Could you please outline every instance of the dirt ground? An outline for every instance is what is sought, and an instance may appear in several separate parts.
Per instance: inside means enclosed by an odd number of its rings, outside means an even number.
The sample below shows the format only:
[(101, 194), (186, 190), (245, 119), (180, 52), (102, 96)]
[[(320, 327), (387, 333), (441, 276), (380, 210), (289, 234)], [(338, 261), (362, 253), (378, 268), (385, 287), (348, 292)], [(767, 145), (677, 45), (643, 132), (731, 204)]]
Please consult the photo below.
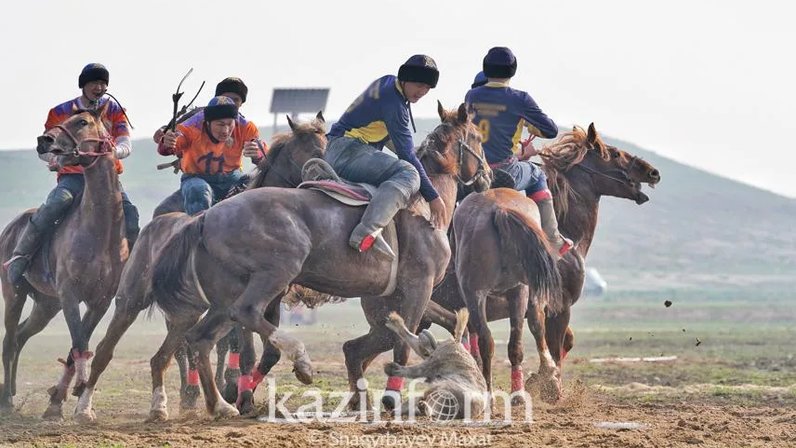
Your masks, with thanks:
[[(796, 446), (796, 387), (791, 324), (783, 325), (779, 331), (770, 325), (764, 334), (736, 325), (728, 333), (691, 323), (686, 334), (680, 321), (643, 324), (644, 331), (628, 327), (610, 327), (612, 320), (599, 318), (600, 313), (620, 314), (603, 306), (582, 314), (593, 320), (592, 328), (582, 320), (576, 338), (576, 349), (565, 364), (565, 398), (555, 406), (533, 400), (533, 422), (524, 423), (522, 410), (515, 407), (511, 423), (493, 423), (489, 425), (440, 424), (422, 420), (417, 423), (272, 423), (249, 418), (214, 420), (202, 411), (193, 415), (179, 415), (177, 369), (172, 366), (167, 376), (170, 422), (146, 424), (150, 399), (149, 360), (163, 336), (162, 321), (137, 322), (120, 344), (108, 370), (99, 382), (94, 404), (98, 422), (81, 426), (70, 417), (76, 401), (71, 395), (64, 406), (65, 421), (48, 422), (39, 418), (47, 405), (46, 390), (61, 373), (55, 359), (63, 355), (69, 342), (65, 326), (56, 322), (22, 352), (15, 414), (0, 416), (0, 446), (131, 447), (256, 446), (280, 447), (371, 446), (387, 447), (478, 446), (512, 447), (523, 446), (556, 446), (565, 447)], [(315, 387), (326, 392), (347, 390), (341, 351), (342, 342), (365, 331), (359, 319), (359, 308), (343, 304), (334, 309), (335, 316), (319, 313), (319, 322), (335, 322), (291, 329), (304, 339), (316, 365)], [(509, 386), (504, 324), (496, 325), (495, 385), (501, 390)], [(278, 382), (278, 394), (289, 392), (300, 394), (308, 389), (298, 384), (285, 361), (279, 363), (270, 376)], [(676, 361), (661, 363), (591, 363), (590, 358), (609, 356), (640, 356), (677, 355)], [(372, 391), (381, 390), (385, 380), (381, 366), (391, 358), (382, 354), (367, 373)], [(526, 341), (525, 371), (533, 371), (537, 366), (532, 340)], [(256, 395), (257, 403), (264, 403), (267, 391), (259, 388)], [(92, 341), (94, 346), (105, 332), (101, 327)], [(696, 347), (692, 340), (697, 336), (706, 342)], [(495, 416), (500, 420), (501, 410), (496, 407)]]
[[(732, 405), (728, 406), (696, 401), (664, 403), (621, 403), (605, 397), (590, 395), (576, 405), (571, 402), (556, 406), (542, 406), (534, 409), (534, 422), (482, 427), (421, 423), (414, 424), (308, 423), (287, 424), (263, 423), (253, 419), (214, 421), (206, 417), (180, 418), (161, 424), (144, 424), (144, 413), (128, 413), (120, 409), (108, 412), (114, 416), (101, 418), (99, 424), (82, 426), (72, 422), (56, 423), (33, 421), (29, 418), (12, 418), (2, 423), (1, 446), (119, 446), (140, 447), (163, 446), (247, 446), (290, 447), (347, 446), (483, 446), (506, 447), (528, 446), (595, 447), (745, 446), (796, 446), (796, 408), (760, 404), (748, 406)], [(645, 425), (640, 429), (604, 429), (594, 426), (600, 422), (635, 422)]]

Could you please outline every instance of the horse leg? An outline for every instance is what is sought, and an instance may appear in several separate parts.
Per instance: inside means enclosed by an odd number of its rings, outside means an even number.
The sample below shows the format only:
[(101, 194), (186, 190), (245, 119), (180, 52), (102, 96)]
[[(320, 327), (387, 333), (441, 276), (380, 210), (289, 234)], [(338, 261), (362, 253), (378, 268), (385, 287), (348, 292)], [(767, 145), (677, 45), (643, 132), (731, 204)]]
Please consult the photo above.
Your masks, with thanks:
[(88, 379), (88, 371), (87, 364), (89, 359), (93, 357), (93, 353), (88, 350), (90, 339), (99, 322), (106, 313), (111, 301), (107, 300), (87, 309), (81, 322), (81, 341), (79, 347), (81, 354), (75, 361), (75, 382), (72, 394), (78, 397), (82, 395)]
[(574, 336), (569, 328), (569, 324), (571, 312), (568, 306), (556, 315), (547, 317), (546, 322), (546, 335), (552, 357), (559, 369), (561, 369), (564, 360), (569, 350), (571, 350), (574, 339)]
[(179, 348), (180, 345), (185, 344), (185, 333), (201, 318), (201, 313), (191, 313), (181, 314), (178, 319), (172, 320), (170, 318), (178, 316), (167, 316), (167, 327), (168, 333), (160, 348), (150, 360), (153, 393), (150, 410), (150, 415), (146, 422), (151, 422), (166, 421), (168, 418), (167, 397), (164, 386), (164, 380), (165, 372), (175, 351)]
[(5, 277), (2, 283), (3, 294), (5, 299), (4, 316), (4, 324), (6, 333), (3, 342), (3, 350), (2, 357), (4, 369), (4, 385), (0, 394), (0, 412), (5, 413), (13, 411), (13, 402), (12, 398), (15, 394), (16, 390), (15, 378), (16, 364), (15, 360), (18, 360), (17, 330), (28, 292), (25, 288), (14, 288)]
[[(417, 327), (422, 319), (424, 311), (428, 305), (433, 287), (433, 278), (425, 281), (421, 280), (402, 287), (401, 316), (404, 320), (405, 326), (413, 335), (416, 331)], [(382, 403), (386, 409), (398, 411), (401, 400), (400, 391), (403, 384), (403, 378), (398, 376), (389, 376), (385, 393), (382, 398)], [(393, 350), (393, 362), (401, 366), (406, 366), (410, 353), (410, 345), (391, 330), (391, 337), (394, 341)], [(385, 329), (387, 320), (385, 319), (377, 322)]]
[(240, 357), (240, 373), (245, 373), (238, 376), (235, 392), (235, 398), (234, 402), (241, 415), (249, 414), (254, 411), (253, 400), (253, 390), (255, 386), (253, 376), (255, 371), (257, 370), (255, 364), (256, 356), (253, 339), (253, 332), (242, 328), (236, 324), (236, 329), (232, 332), (239, 331)]
[(67, 292), (61, 292), (60, 295), (62, 308), (69, 330), (72, 343), (64, 365), (64, 371), (59, 382), (48, 390), (50, 397), (50, 403), (42, 418), (59, 420), (63, 418), (62, 405), (66, 397), (66, 391), (73, 378), (78, 375), (78, 362), (83, 373), (78, 378), (84, 381), (87, 377), (86, 372), (86, 363), (92, 354), (87, 349), (87, 341), (83, 335), (83, 320), (80, 315), (79, 300)]
[(195, 411), (197, 407), (197, 400), (200, 395), (200, 384), (197, 361), (195, 353), (191, 346), (186, 340), (178, 349), (174, 356), (177, 361), (182, 374), (182, 370), (185, 369), (184, 388), (181, 380), (180, 405), (180, 410), (181, 414)]
[(75, 418), (82, 423), (95, 422), (96, 416), (93, 410), (92, 401), (95, 388), (100, 376), (107, 367), (112, 358), (116, 346), (121, 338), (136, 319), (139, 314), (146, 306), (133, 307), (127, 302), (120, 298), (116, 302), (114, 313), (105, 335), (97, 346), (96, 353), (92, 361), (90, 375), (83, 392), (79, 399), (75, 412)]
[[(238, 389), (241, 372), (246, 370), (241, 368), (241, 346), (246, 344), (243, 340), (242, 329), (239, 325), (235, 325), (222, 339), (226, 339), (229, 349), (229, 357), (226, 370), (223, 374), (223, 391), (222, 395), (227, 402), (234, 403), (238, 400)], [(253, 347), (253, 341), (251, 333), (249, 331), (249, 337)], [(249, 371), (254, 363), (253, 359), (249, 367)], [(220, 381), (216, 384), (222, 384)]]
[(534, 298), (528, 311), (527, 316), (528, 325), (535, 339), (540, 362), (539, 370), (538, 374), (531, 374), (525, 385), (527, 391), (536, 387), (540, 387), (540, 395), (543, 400), (549, 403), (555, 403), (560, 399), (562, 394), (561, 385), (560, 372), (554, 361), (548, 346), (546, 335), (545, 322), (545, 311), (538, 303), (538, 299)]
[(528, 306), (528, 287), (525, 285), (521, 285), (507, 292), (507, 297), (510, 308), (510, 325), (511, 327), (508, 348), (508, 355), (511, 365), (511, 383), (512, 405), (523, 405), (525, 400), (524, 391), (524, 385), (523, 370), (524, 350), (522, 341), (524, 322)]
[(486, 302), (489, 291), (483, 290), (475, 290), (460, 283), (460, 287), (462, 296), (470, 314), (469, 321), (469, 325), (471, 337), (471, 353), (480, 353), (481, 366), (488, 392), (492, 392), (492, 383), (491, 366), (494, 350), (494, 342), (488, 324), (486, 313)]
[[(266, 338), (261, 338), (263, 346), (263, 354), (258, 365), (251, 370), (250, 381), (250, 393), (246, 391), (239, 391), (237, 403), (236, 404), (242, 415), (250, 414), (254, 408), (253, 396), (256, 389), (273, 367), (277, 364), (281, 357), (281, 352)], [(274, 301), (266, 313), (265, 317), (275, 328), (279, 326), (281, 314), (281, 300), (279, 301)], [(243, 354), (250, 353), (250, 355), (242, 356), (242, 366), (244, 362), (243, 359), (250, 357), (253, 363), (256, 357), (252, 340), (244, 338), (245, 344), (243, 348)], [(251, 347), (247, 346), (251, 342)]]
[[(22, 323), (19, 327), (17, 335), (17, 349), (12, 370), (12, 384), (16, 385), (16, 379), (20, 353), (28, 340), (33, 336), (41, 332), (52, 319), (60, 310), (60, 304), (57, 298), (37, 294), (37, 298), (30, 315)], [(16, 395), (16, 390), (12, 389), (12, 394)]]
[(234, 322), (230, 319), (226, 310), (211, 309), (197, 324), (192, 327), (186, 336), (192, 353), (197, 358), (197, 367), (208, 413), (216, 417), (231, 417), (239, 415), (237, 409), (225, 401), (221, 395), (216, 385), (209, 357), (210, 352), (220, 338), (228, 333), (234, 326)]
[(303, 343), (275, 326), (265, 318), (265, 314), (271, 304), (281, 296), (300, 269), (298, 262), (294, 273), (290, 272), (285, 265), (280, 268), (252, 274), (246, 288), (230, 309), (230, 316), (242, 325), (256, 332), (265, 338), (292, 361), (296, 377), (304, 384), (312, 384), (312, 365)]
[(227, 336), (222, 337), (216, 345), (216, 351), (217, 359), (215, 376), (215, 380), (217, 384), (221, 384), (224, 380), (225, 367), (227, 354), (229, 351), (229, 342), (230, 334), (225, 335)]

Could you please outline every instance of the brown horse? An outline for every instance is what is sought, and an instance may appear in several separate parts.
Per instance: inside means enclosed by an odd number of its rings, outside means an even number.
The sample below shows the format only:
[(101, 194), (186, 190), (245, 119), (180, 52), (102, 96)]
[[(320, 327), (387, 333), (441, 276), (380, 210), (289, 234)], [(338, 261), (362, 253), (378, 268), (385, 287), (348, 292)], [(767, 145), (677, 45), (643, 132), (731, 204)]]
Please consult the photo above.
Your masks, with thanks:
[[(214, 382), (208, 355), (213, 344), (234, 325), (231, 317), (268, 340), (292, 361), (298, 378), (308, 384), (312, 379), (312, 366), (303, 344), (265, 319), (264, 313), (292, 282), (324, 293), (345, 297), (360, 296), (371, 329), (369, 333), (344, 345), (350, 388), (355, 391), (366, 367), (377, 355), (395, 346), (394, 361), (402, 365), (406, 363), (409, 348), (384, 325), (390, 311), (398, 312), (412, 331), (417, 327), (434, 284), (442, 278), (451, 252), (444, 231), (432, 229), (424, 214), (425, 204), (419, 202), (395, 216), (400, 255), (395, 282), (391, 277), (391, 262), (370, 251), (361, 253), (351, 250), (347, 243), (351, 231), (361, 218), (363, 209), (341, 205), (319, 192), (310, 190), (265, 188), (245, 192), (220, 204), (197, 217), (169, 241), (155, 264), (152, 279), (153, 293), (158, 304), (168, 315), (199, 314), (208, 306), (192, 292), (200, 288), (211, 305), (209, 311), (186, 336), (198, 354), (199, 372), (208, 411), (218, 416), (238, 413), (222, 400)], [(488, 187), (488, 168), (483, 161), (479, 134), (461, 105), (458, 111), (448, 112), (439, 107), (442, 123), (430, 134), (418, 151), (419, 157), (449, 211), (453, 209), (458, 179), (470, 180), (480, 176), (480, 189)], [(228, 232), (234, 226), (244, 226), (243, 232)], [(352, 406), (358, 406), (356, 393)]]
[[(10, 410), (16, 390), (16, 375), (20, 352), (29, 338), (41, 331), (59, 310), (63, 309), (71, 337), (71, 347), (66, 358), (63, 375), (58, 384), (50, 389), (50, 403), (44, 418), (63, 418), (62, 405), (71, 380), (76, 376), (73, 394), (79, 395), (87, 378), (86, 364), (92, 353), (88, 351), (90, 336), (105, 313), (116, 291), (123, 265), (128, 257), (128, 248), (124, 233), (122, 202), (111, 139), (100, 118), (105, 108), (95, 111), (78, 111), (64, 123), (51, 129), (39, 137), (37, 151), (62, 156), (67, 164), (84, 166), (85, 186), (80, 203), (67, 214), (49, 241), (32, 261), (25, 278), (14, 288), (4, 272), (0, 274), (5, 302), (5, 334), (3, 352), (5, 386), (0, 402), (0, 408)], [(10, 223), (0, 236), (0, 258), (8, 259), (22, 230), (34, 211), (29, 209)], [(34, 299), (34, 307), (29, 317), (20, 325), (19, 320), (28, 294)], [(88, 308), (81, 319), (79, 305), (82, 301)]]
[[(537, 350), (543, 351), (545, 340), (556, 367), (561, 368), (563, 359), (574, 343), (574, 336), (568, 326), (571, 306), (579, 299), (584, 279), (584, 261), (595, 233), (600, 197), (611, 196), (633, 200), (640, 205), (649, 199), (641, 190), (642, 182), (654, 187), (660, 180), (660, 172), (644, 160), (606, 144), (601, 139), (592, 123), (586, 132), (578, 126), (541, 152), (550, 187), (553, 193), (561, 232), (577, 242), (576, 249), (557, 262), (562, 281), (563, 307), (558, 314), (547, 316), (541, 329), (535, 326), (536, 309), (528, 308), (528, 323), (537, 341)], [(520, 301), (512, 301), (504, 295), (491, 295), (486, 302), (486, 315), (488, 321), (512, 318), (508, 351), (512, 369), (512, 389), (517, 389), (517, 384), (522, 384), (521, 376), (514, 373), (520, 371), (523, 358), (521, 318), (517, 318)], [(433, 322), (452, 331), (455, 321), (452, 311), (460, 308), (464, 303), (459, 291), (456, 275), (450, 270), (445, 280), (436, 288), (432, 297), (433, 301), (427, 309), (421, 328), (427, 328)], [(480, 341), (473, 337), (470, 344), (474, 355), (480, 360)]]
[[(114, 350), (119, 340), (142, 311), (154, 303), (148, 287), (154, 261), (162, 255), (164, 246), (169, 239), (195, 220), (184, 213), (176, 212), (158, 216), (143, 229), (135, 246), (128, 263), (122, 273), (117, 295), (115, 312), (104, 338), (99, 342), (86, 387), (79, 400), (75, 413), (77, 419), (84, 422), (96, 420), (92, 407), (93, 394), (98, 380), (112, 358)], [(261, 162), (249, 188), (259, 188), (265, 186), (292, 187), (300, 183), (302, 165), (309, 159), (322, 156), (326, 143), (324, 122), (316, 120), (308, 124), (293, 124), (291, 134), (277, 135), (273, 141), (267, 157)], [(151, 360), (154, 402), (163, 403), (153, 407), (152, 418), (162, 420), (167, 418), (165, 403), (166, 397), (163, 386), (165, 372), (174, 353), (185, 342), (184, 333), (198, 321), (203, 311), (197, 313), (190, 311), (183, 314), (168, 316), (167, 323), (169, 334), (159, 350)], [(238, 223), (233, 231), (239, 235), (247, 235), (246, 223)], [(278, 302), (275, 310), (269, 310), (269, 316), (275, 315), (278, 323)]]
[[(479, 346), (482, 362), (482, 369), (488, 390), (492, 390), (491, 364), (494, 344), (487, 322), (486, 306), (489, 295), (505, 295), (511, 305), (512, 328), (521, 328), (523, 318), (527, 313), (530, 290), (536, 312), (527, 316), (534, 334), (543, 337), (543, 333), (533, 330), (544, 324), (544, 309), (554, 313), (562, 308), (560, 288), (561, 280), (556, 265), (556, 260), (540, 226), (539, 210), (534, 202), (521, 193), (511, 189), (501, 188), (481, 194), (471, 194), (461, 202), (454, 216), (454, 231), (456, 248), (455, 275), (459, 282), (460, 292), (470, 313), (470, 327), (479, 337)], [(556, 388), (558, 382), (558, 372), (546, 346), (539, 349), (540, 365), (540, 374)], [(512, 384), (512, 392), (517, 392), (516, 384)]]

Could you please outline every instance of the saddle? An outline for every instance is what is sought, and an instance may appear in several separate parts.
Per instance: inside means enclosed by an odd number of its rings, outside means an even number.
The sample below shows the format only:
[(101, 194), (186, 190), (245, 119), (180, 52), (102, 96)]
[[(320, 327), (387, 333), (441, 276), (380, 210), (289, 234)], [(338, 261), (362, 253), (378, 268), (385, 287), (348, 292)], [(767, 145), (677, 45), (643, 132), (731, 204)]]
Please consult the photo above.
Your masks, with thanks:
[(322, 159), (315, 158), (306, 162), (302, 169), (302, 182), (297, 188), (310, 189), (320, 191), (332, 198), (344, 204), (352, 206), (363, 206), (368, 204), (376, 191), (377, 187), (369, 184), (349, 182), (341, 179), (330, 165)]
[[(322, 159), (314, 158), (307, 161), (302, 168), (302, 183), (296, 188), (316, 190), (345, 205), (359, 207), (369, 204), (378, 187), (369, 184), (349, 182), (341, 179), (330, 165)], [(390, 247), (396, 255), (391, 264), (390, 280), (386, 289), (381, 293), (382, 297), (393, 293), (397, 283), (397, 276), (399, 257), (396, 223), (392, 219), (380, 236)]]

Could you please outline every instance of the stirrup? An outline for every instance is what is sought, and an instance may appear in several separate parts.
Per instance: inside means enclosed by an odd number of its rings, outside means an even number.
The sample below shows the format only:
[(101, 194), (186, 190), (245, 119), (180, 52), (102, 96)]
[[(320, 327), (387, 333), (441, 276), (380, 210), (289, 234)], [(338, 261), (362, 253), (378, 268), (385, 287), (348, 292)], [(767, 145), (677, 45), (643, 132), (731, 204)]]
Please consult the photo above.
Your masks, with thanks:
[(366, 235), (358, 244), (356, 248), (359, 252), (364, 252), (373, 249), (382, 254), (391, 261), (395, 259), (395, 253), (383, 237), (382, 235), (383, 229), (380, 229), (370, 235)]

